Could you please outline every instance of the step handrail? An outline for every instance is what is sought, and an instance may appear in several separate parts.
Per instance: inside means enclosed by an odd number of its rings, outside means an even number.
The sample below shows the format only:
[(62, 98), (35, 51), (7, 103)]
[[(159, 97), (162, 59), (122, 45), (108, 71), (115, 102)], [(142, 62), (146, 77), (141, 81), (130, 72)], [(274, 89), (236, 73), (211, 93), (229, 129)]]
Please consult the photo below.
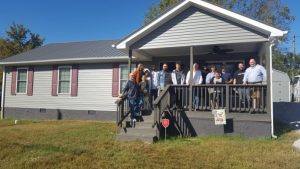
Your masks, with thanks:
[(170, 96), (171, 85), (167, 85), (166, 87), (155, 100), (153, 104), (154, 106), (154, 120), (153, 127), (157, 126), (158, 127), (159, 127), (161, 119), (163, 112), (169, 109), (171, 105), (171, 100)]
[(116, 123), (117, 127), (122, 127), (122, 125), (123, 121), (127, 118), (130, 113), (129, 108), (128, 101), (127, 97), (123, 97), (125, 98), (120, 98), (115, 101), (115, 104), (117, 104), (117, 110), (116, 114), (117, 112)]

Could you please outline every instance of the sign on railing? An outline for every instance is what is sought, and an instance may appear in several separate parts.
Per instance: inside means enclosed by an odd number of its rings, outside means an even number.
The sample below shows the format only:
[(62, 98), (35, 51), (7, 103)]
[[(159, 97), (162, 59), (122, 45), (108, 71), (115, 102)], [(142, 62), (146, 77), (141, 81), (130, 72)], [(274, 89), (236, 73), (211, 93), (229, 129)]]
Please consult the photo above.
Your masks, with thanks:
[(212, 113), (214, 116), (215, 125), (226, 125), (226, 118), (225, 109), (214, 109), (216, 110), (212, 110)]

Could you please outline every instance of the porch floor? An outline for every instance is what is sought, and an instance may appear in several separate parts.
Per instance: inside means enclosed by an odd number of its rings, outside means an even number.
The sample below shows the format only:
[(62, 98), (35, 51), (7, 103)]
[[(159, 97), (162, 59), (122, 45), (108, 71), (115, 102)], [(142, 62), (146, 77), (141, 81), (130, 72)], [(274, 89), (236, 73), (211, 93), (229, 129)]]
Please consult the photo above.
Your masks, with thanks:
[[(266, 122), (270, 122), (271, 120), (270, 114), (265, 113), (263, 114), (259, 114), (241, 113), (226, 113), (226, 119), (231, 119), (239, 121), (253, 121)], [(209, 119), (214, 119), (214, 117), (212, 113), (208, 111), (185, 111), (186, 114), (188, 118), (192, 118)]]

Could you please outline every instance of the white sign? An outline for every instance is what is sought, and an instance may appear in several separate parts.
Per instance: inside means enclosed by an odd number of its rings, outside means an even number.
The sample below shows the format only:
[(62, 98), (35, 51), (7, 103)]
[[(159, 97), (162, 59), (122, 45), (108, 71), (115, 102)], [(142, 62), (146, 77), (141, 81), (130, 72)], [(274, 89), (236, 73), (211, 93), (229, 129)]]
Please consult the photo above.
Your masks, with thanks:
[(215, 125), (226, 125), (226, 118), (225, 109), (214, 109), (216, 110), (212, 110), (212, 114), (214, 115)]

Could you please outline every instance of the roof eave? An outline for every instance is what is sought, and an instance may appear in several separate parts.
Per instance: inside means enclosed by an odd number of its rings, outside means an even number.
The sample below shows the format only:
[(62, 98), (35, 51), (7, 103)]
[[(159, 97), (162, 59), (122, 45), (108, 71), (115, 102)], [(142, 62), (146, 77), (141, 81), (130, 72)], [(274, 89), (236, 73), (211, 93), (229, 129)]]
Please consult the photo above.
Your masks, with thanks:
[(58, 64), (77, 63), (111, 63), (127, 61), (128, 60), (128, 56), (120, 56), (118, 57), (97, 58), (89, 58), (71, 59), (62, 59), (44, 60), (26, 61), (7, 62), (0, 62), (0, 65), (4, 66), (21, 65), (41, 65)]

